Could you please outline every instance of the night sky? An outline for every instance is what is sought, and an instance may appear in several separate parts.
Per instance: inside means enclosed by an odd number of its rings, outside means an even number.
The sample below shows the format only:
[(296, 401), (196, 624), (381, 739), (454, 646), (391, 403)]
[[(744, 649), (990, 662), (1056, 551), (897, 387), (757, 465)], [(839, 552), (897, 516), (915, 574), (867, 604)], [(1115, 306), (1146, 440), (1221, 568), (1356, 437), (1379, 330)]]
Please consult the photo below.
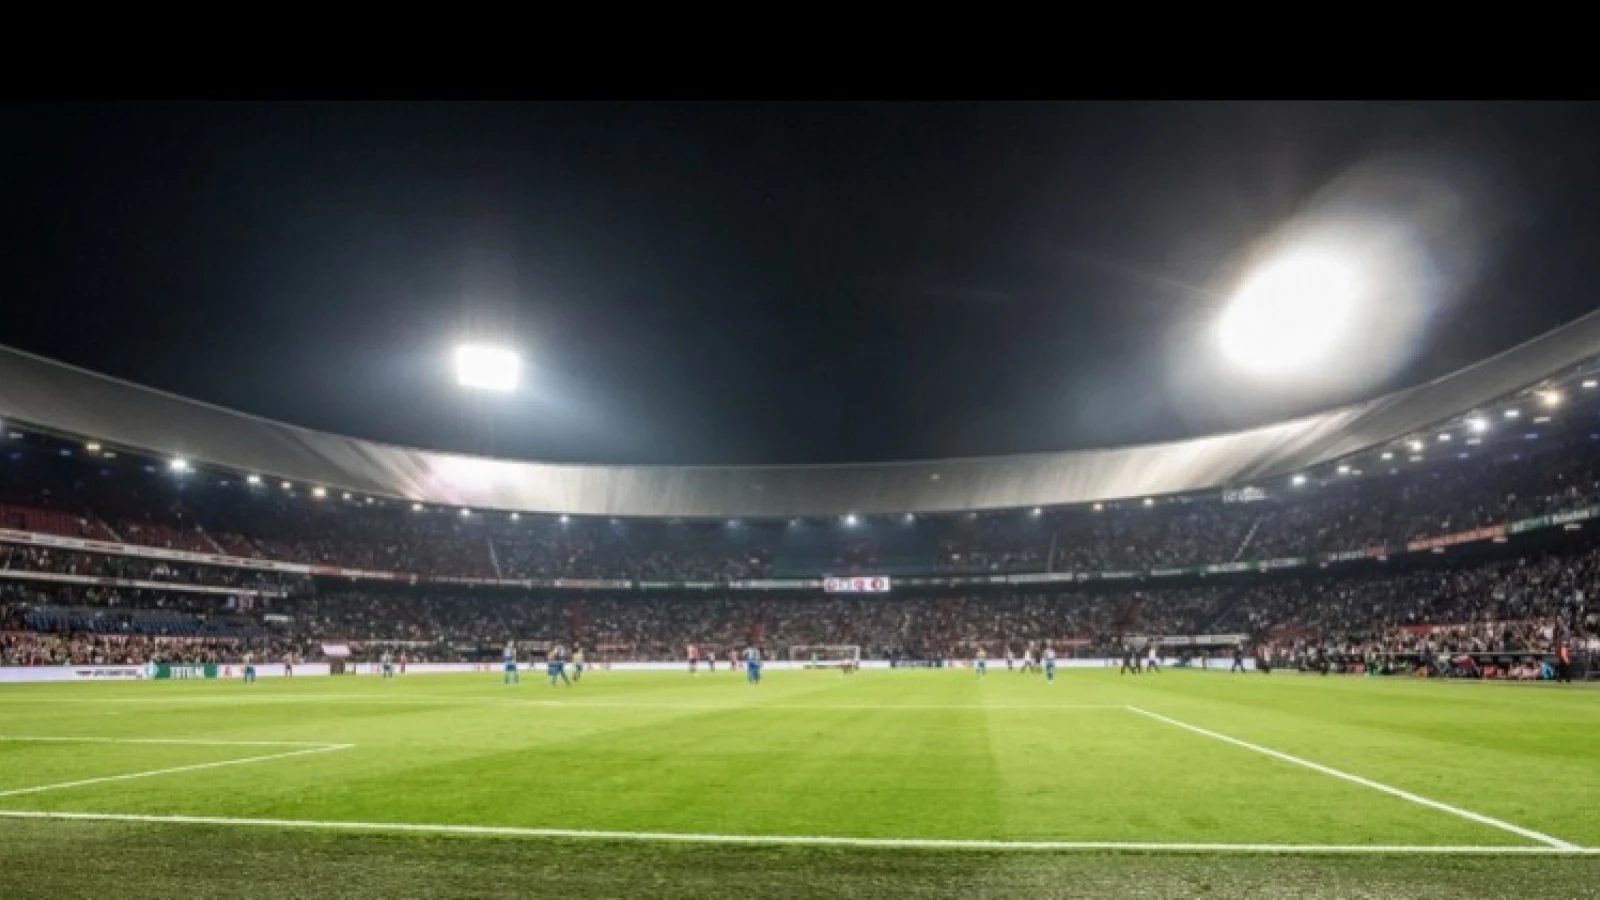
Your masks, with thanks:
[[(1593, 105), (872, 105), (152, 105), (8, 107), (0, 123), (0, 342), (123, 378), (283, 421), (391, 442), (555, 460), (682, 463), (834, 462), (1009, 453), (1162, 440), (1263, 423), (1437, 376), (1600, 306), (1600, 116)], [(1426, 292), (1425, 314), (1406, 355), (1358, 386), (1314, 387), (1225, 382), (1206, 369), (1207, 331), (1226, 293), (1263, 242), (1351, 191), (1379, 215), (1421, 216), (1436, 271)], [(451, 344), (474, 335), (517, 344), (531, 364), (523, 393), (494, 401), (465, 398), (447, 372)]]

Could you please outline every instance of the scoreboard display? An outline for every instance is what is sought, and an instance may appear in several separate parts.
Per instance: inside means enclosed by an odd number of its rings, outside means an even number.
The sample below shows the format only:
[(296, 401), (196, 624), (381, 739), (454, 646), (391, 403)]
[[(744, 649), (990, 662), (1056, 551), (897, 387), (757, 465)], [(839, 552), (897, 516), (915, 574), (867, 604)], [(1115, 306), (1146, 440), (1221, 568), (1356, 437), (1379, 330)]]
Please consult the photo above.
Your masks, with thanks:
[(888, 593), (891, 589), (889, 577), (830, 577), (824, 579), (823, 584), (826, 593)]

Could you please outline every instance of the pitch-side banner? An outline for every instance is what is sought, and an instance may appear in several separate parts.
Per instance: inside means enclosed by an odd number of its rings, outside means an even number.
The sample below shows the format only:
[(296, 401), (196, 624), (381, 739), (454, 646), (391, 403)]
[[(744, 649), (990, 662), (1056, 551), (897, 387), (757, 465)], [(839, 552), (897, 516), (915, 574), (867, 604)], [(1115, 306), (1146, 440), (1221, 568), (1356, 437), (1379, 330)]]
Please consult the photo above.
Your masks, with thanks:
[(890, 578), (886, 577), (831, 577), (823, 579), (823, 586), (826, 593), (888, 593), (891, 588)]

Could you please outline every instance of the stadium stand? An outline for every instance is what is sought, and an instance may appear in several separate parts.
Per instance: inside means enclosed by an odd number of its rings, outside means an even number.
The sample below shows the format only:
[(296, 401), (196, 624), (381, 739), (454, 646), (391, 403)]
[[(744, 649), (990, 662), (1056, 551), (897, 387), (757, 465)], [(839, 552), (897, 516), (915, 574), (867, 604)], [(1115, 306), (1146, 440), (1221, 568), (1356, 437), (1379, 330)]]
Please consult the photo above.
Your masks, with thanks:
[[(726, 480), (667, 508), (658, 482), (628, 502), (684, 514), (637, 517), (477, 510), (442, 504), (441, 466), (526, 475), (530, 465), (397, 450), (257, 421), (7, 351), (0, 353), (0, 406), (11, 412), (0, 460), (0, 663), (226, 659), (248, 652), (316, 658), (324, 641), (349, 642), (362, 654), (400, 645), (416, 659), (491, 659), (505, 643), (581, 642), (600, 660), (675, 658), (689, 642), (715, 653), (745, 646), (859, 645), (869, 659), (959, 659), (983, 648), (997, 659), (1047, 641), (1065, 655), (1098, 656), (1157, 639), (1175, 656), (1198, 659), (1245, 642), (1265, 661), (1320, 671), (1403, 667), (1447, 674), (1521, 672), (1561, 644), (1598, 650), (1595, 595), (1600, 553), (1585, 530), (1600, 508), (1600, 389), (1590, 362), (1600, 341), (1600, 318), (1592, 317), (1438, 383), (1295, 424), (1159, 447), (1011, 459), (977, 475), (980, 461), (760, 470), (709, 469), (682, 478)], [(151, 454), (145, 424), (118, 413), (115, 401), (200, 429), (220, 449), (202, 462)], [(319, 465), (363, 491), (264, 476), (241, 467), (254, 454), (229, 429), (300, 448), (262, 471)], [(729, 503), (729, 484), (750, 488), (758, 471), (821, 491), (803, 504)], [(887, 576), (895, 585), (889, 595), (826, 595), (824, 577)], [(704, 510), (813, 508), (821, 514), (706, 518)], [(999, 509), (1001, 498), (1081, 498), (1083, 503)], [(851, 485), (883, 488), (864, 509), (837, 499)], [(1117, 492), (1119, 486), (1176, 485), (1184, 492), (1146, 495)], [(950, 504), (952, 482), (965, 482), (968, 498), (947, 512), (927, 512)], [(585, 494), (591, 467), (572, 468), (574, 491)], [(41, 403), (63, 395), (83, 401), (70, 412)], [(126, 444), (86, 430), (97, 423)]]

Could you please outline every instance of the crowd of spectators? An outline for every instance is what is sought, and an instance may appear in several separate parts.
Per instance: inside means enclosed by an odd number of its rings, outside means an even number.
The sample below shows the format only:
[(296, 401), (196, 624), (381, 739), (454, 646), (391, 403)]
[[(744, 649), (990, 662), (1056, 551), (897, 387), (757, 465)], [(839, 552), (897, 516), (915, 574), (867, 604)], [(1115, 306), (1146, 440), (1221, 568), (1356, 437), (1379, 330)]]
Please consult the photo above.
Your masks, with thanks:
[[(340, 582), (223, 566), (0, 542), (0, 660), (40, 661), (221, 656), (247, 647), (315, 649), (322, 641), (401, 642), (442, 659), (493, 653), (506, 642), (577, 641), (610, 658), (670, 658), (692, 643), (714, 653), (757, 643), (779, 653), (796, 646), (857, 645), (871, 658), (963, 656), (981, 647), (997, 655), (1050, 640), (1067, 652), (1102, 653), (1132, 635), (1238, 634), (1288, 656), (1546, 652), (1559, 641), (1595, 637), (1600, 551), (1523, 552), (1454, 565), (1368, 565), (1229, 578), (1091, 582), (1053, 589), (852, 597), (710, 589), (686, 591), (517, 591)], [(1194, 496), (1066, 509), (828, 522), (669, 522), (468, 514), (343, 495), (315, 498), (274, 483), (248, 485), (197, 471), (181, 476), (141, 463), (14, 451), (0, 462), (0, 528), (205, 553), (435, 576), (705, 583), (857, 573), (1130, 572), (1363, 549), (1600, 503), (1600, 444), (1586, 440), (1510, 446), (1425, 466), (1397, 458), (1358, 476), (1278, 488), (1247, 504)], [(220, 591), (134, 590), (101, 579), (153, 581)], [(74, 583), (44, 582), (21, 573), (54, 573)]]
[(831, 575), (1143, 570), (1339, 552), (1445, 534), (1600, 502), (1600, 443), (1586, 440), (1503, 446), (1491, 452), (1421, 464), (1399, 459), (1377, 463), (1372, 471), (1299, 486), (1281, 484), (1256, 502), (1230, 504), (1217, 495), (1128, 501), (1095, 507), (917, 517), (875, 517), (846, 522), (667, 522), (477, 513), (438, 509), (416, 512), (407, 504), (331, 493), (320, 499), (270, 483), (250, 484), (197, 472), (179, 476), (153, 467), (99, 465), (71, 456), (14, 453), (0, 469), (0, 526), (173, 549), (430, 576), (711, 582)]
[(782, 657), (794, 646), (859, 646), (867, 658), (967, 657), (981, 647), (995, 657), (1050, 642), (1064, 655), (1102, 655), (1129, 640), (1148, 636), (1243, 635), (1246, 642), (1292, 656), (1482, 652), (1549, 652), (1562, 640), (1586, 641), (1600, 635), (1600, 548), (1584, 547), (1483, 559), (1468, 564), (1404, 569), (1382, 564), (1290, 574), (1251, 575), (1135, 590), (1111, 582), (1032, 592), (1010, 590), (963, 594), (819, 595), (812, 593), (468, 590), (421, 585), (374, 588), (325, 583), (319, 590), (243, 603), (233, 597), (0, 581), (0, 645), (37, 647), (39, 633), (137, 656), (137, 644), (179, 637), (216, 639), (230, 646), (283, 645), (314, 649), (328, 640), (366, 645), (402, 644), (438, 658), (492, 658), (507, 641), (529, 646), (557, 640), (587, 646), (600, 659), (671, 659), (691, 644), (720, 655), (755, 643)]

